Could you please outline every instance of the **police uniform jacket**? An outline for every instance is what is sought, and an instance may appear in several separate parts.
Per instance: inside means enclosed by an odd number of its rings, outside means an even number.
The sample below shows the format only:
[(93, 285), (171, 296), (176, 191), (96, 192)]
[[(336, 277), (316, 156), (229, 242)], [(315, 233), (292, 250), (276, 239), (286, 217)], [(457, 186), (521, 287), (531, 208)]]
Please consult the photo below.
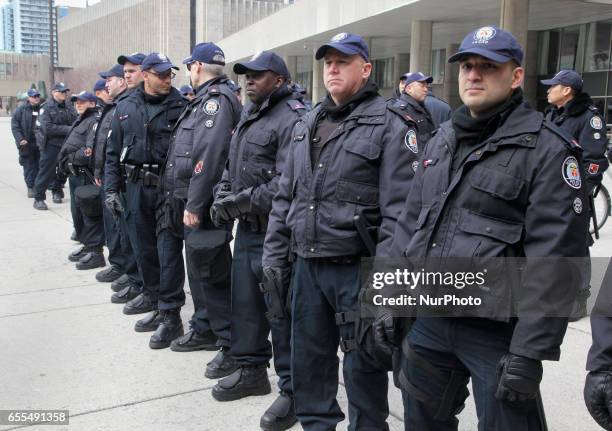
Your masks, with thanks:
[(252, 186), (250, 213), (266, 216), (270, 213), (273, 197), (278, 189), (278, 181), (284, 166), (291, 137), (291, 132), (294, 126), (306, 111), (306, 107), (298, 100), (300, 94), (292, 93), (287, 86), (283, 85), (272, 93), (259, 107), (251, 105), (249, 112), (243, 112), (242, 117), (235, 130), (231, 140), (228, 159), (221, 180), (216, 189), (230, 185), (232, 193), (237, 193)]
[(120, 190), (122, 182), (120, 163), (134, 165), (140, 167), (144, 164), (153, 164), (159, 166), (165, 161), (169, 146), (172, 131), (180, 115), (186, 104), (185, 100), (174, 87), (166, 98), (156, 106), (145, 106), (145, 97), (143, 83), (127, 97), (118, 102), (111, 123), (111, 130), (107, 142), (107, 149), (105, 165), (105, 192), (115, 192)]
[(93, 169), (93, 153), (91, 149), (86, 146), (87, 142), (90, 137), (95, 131), (95, 126), (97, 122), (98, 107), (89, 108), (81, 115), (77, 119), (73, 124), (63, 144), (58, 157), (59, 163), (64, 172), (69, 173), (67, 164), (71, 163), (75, 166), (86, 168), (90, 170)]
[(601, 115), (588, 94), (582, 92), (561, 108), (552, 108), (547, 111), (546, 117), (577, 140), (583, 151), (583, 161), (587, 178), (591, 184), (599, 184), (602, 179), (602, 174), (607, 168), (609, 164), (605, 155), (607, 147), (606, 126)]
[(163, 188), (166, 195), (171, 195), (186, 202), (186, 209), (190, 212), (204, 216), (208, 214), (208, 210), (212, 202), (213, 188), (220, 180), (228, 154), (232, 132), (239, 120), (242, 107), (234, 94), (227, 85), (228, 78), (224, 75), (209, 81), (197, 88), (195, 97), (183, 112), (176, 125), (172, 138), (163, 177)]
[(434, 127), (437, 128), (444, 122), (450, 119), (452, 114), (452, 110), (448, 103), (436, 97), (432, 94), (428, 94), (424, 101), (424, 105), (426, 109), (430, 114), (433, 121)]
[(117, 103), (112, 102), (99, 107), (96, 117), (97, 123), (86, 146), (92, 149), (94, 156), (94, 174), (95, 178), (101, 179), (103, 178), (105, 158), (106, 148), (106, 143), (111, 126), (112, 117)]
[(396, 220), (401, 211), (409, 185), (414, 173), (413, 168), (423, 147), (409, 147), (408, 135), (414, 135), (416, 124), (407, 115), (392, 109), (375, 89), (374, 93), (361, 100), (341, 121), (324, 143), (316, 166), (312, 166), (310, 148), (323, 107), (320, 103), (296, 125), (286, 169), (283, 173), (270, 217), (264, 248), (263, 263), (268, 266), (285, 266), (291, 252), (303, 258), (366, 255), (366, 248), (355, 227), (354, 216), (362, 214), (367, 229), (377, 233), (378, 242), (377, 249), (384, 247), (390, 240)]
[(38, 125), (44, 139), (44, 144), (61, 147), (66, 137), (70, 131), (71, 127), (78, 115), (72, 106), (68, 102), (58, 103), (52, 98), (42, 105), (39, 111), (39, 116)]
[[(475, 148), (455, 173), (451, 176), (451, 166), (457, 143), (451, 122), (445, 123), (428, 143), (395, 231), (391, 256), (425, 257), (466, 257), (487, 258), (523, 256), (530, 257), (584, 257), (587, 249), (588, 214), (585, 209), (586, 191), (580, 172), (580, 149), (552, 125), (544, 122), (543, 115), (531, 109), (524, 101), (512, 111), (501, 126), (487, 139)], [(541, 317), (537, 314), (529, 320), (517, 319), (510, 347), (511, 353), (541, 360), (559, 358), (561, 344), (567, 325), (567, 318)], [(564, 278), (563, 271), (550, 271), (538, 280), (525, 275), (520, 285), (521, 292), (541, 299), (558, 289), (567, 289), (568, 294), (578, 288)]]
[(39, 113), (40, 106), (34, 106), (28, 102), (27, 102), (17, 107), (11, 119), (11, 128), (16, 143), (19, 149), (19, 142), (23, 140), (27, 140), (29, 145), (36, 145), (36, 140), (34, 130), (34, 125)]
[(413, 98), (406, 93), (402, 93), (401, 97), (391, 102), (393, 107), (406, 113), (416, 122), (418, 141), (423, 143), (427, 142), (436, 128), (432, 119), (431, 115), (424, 106), (419, 103)]

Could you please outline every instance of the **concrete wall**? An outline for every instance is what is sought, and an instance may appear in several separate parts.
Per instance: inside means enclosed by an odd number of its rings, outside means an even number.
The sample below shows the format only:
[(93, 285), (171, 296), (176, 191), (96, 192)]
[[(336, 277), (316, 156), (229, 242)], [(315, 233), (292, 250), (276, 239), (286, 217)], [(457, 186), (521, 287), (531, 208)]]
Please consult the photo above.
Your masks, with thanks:
[(27, 91), (33, 83), (37, 85), (39, 81), (46, 81), (48, 86), (49, 68), (49, 56), (40, 54), (25, 54), (0, 52), (0, 96), (15, 96), (19, 93)]

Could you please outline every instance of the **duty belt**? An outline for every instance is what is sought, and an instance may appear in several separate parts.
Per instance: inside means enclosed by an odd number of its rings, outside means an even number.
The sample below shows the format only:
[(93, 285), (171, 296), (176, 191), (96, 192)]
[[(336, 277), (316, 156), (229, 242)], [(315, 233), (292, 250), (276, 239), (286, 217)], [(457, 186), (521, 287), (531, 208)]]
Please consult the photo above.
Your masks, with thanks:
[(158, 186), (159, 181), (160, 164), (148, 164), (136, 165), (125, 163), (122, 165), (124, 172), (125, 178), (135, 183), (141, 181), (144, 186)]

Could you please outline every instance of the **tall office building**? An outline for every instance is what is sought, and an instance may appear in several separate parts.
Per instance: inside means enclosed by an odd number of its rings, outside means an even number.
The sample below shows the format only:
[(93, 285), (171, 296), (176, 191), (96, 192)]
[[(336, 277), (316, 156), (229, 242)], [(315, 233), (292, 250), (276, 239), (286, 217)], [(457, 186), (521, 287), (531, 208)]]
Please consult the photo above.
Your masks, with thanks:
[[(44, 54), (49, 53), (50, 34), (49, 17), (49, 4), (48, 0), (12, 0), (13, 8), (13, 18), (15, 51), (21, 53), (40, 53)], [(53, 0), (53, 13), (54, 43), (55, 63), (57, 63), (57, 21), (55, 5), (55, 1)]]
[(13, 14), (13, 6), (11, 0), (6, 4), (2, 5), (0, 8), (0, 50), (14, 51), (14, 37)]

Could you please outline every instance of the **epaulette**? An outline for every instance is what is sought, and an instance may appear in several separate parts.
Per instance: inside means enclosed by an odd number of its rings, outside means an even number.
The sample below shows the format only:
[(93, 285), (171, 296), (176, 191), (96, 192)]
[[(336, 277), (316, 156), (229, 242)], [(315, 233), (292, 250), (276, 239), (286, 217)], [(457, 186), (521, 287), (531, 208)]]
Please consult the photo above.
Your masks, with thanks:
[(563, 129), (559, 127), (552, 122), (545, 119), (542, 124), (546, 128), (562, 139), (562, 140), (566, 145), (569, 148), (573, 150), (579, 149), (582, 150), (577, 140), (573, 136)]
[(217, 85), (213, 85), (209, 87), (208, 92), (211, 95), (215, 96), (220, 94), (221, 93)]
[(409, 114), (398, 107), (390, 104), (387, 104), (387, 109), (399, 116), (401, 117), (404, 122), (411, 122), (415, 124), (417, 123)]
[(292, 110), (296, 111), (300, 109), (306, 109), (305, 105), (304, 105), (299, 101), (295, 99), (289, 99), (291, 100), (287, 100), (287, 104), (291, 107)]
[(587, 108), (594, 113), (599, 114), (599, 110), (595, 105), (591, 105)]

